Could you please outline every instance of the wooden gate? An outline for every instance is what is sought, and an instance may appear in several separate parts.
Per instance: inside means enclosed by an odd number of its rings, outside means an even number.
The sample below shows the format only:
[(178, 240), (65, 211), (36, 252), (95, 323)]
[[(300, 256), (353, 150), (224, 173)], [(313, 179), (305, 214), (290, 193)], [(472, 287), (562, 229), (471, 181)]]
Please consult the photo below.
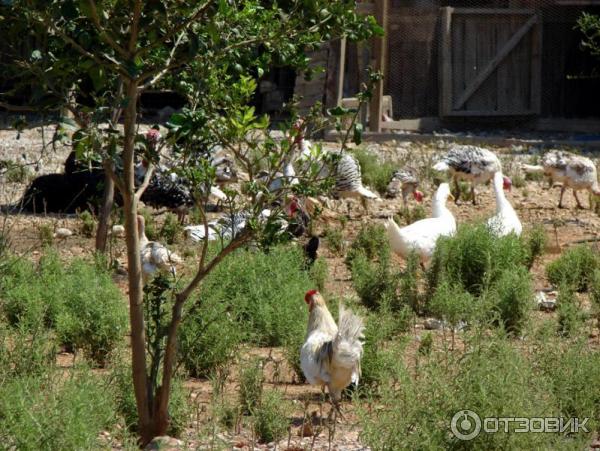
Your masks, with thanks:
[(539, 17), (533, 9), (487, 9), (446, 7), (442, 10), (440, 44), (440, 116), (517, 116), (538, 114), (540, 110), (541, 42), (541, 29)]

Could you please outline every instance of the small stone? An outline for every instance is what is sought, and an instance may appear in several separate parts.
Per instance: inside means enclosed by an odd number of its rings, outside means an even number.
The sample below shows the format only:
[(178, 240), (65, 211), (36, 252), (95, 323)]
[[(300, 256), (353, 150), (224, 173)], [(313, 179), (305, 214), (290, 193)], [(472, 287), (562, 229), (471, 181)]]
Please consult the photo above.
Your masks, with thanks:
[(430, 330), (437, 330), (441, 329), (443, 326), (443, 322), (435, 318), (426, 318), (423, 324), (425, 329)]
[(160, 436), (155, 438), (143, 449), (150, 451), (156, 450), (157, 451), (170, 451), (172, 450), (183, 449), (184, 442), (173, 437), (165, 436)]
[(117, 224), (118, 225), (113, 225), (111, 232), (112, 235), (117, 237), (121, 237), (125, 236), (125, 229), (123, 225)]
[(73, 233), (70, 229), (64, 228), (59, 228), (55, 230), (54, 237), (63, 239), (69, 237), (73, 235)]
[[(556, 299), (547, 297), (544, 292), (541, 291), (537, 293), (535, 298), (539, 309), (542, 311), (550, 312), (556, 310)], [(554, 293), (548, 293), (549, 296)]]

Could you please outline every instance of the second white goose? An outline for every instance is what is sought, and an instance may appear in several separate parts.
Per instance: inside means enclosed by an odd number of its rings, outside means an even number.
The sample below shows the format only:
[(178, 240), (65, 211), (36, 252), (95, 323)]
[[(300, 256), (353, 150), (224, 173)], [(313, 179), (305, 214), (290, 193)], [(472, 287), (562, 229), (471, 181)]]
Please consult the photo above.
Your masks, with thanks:
[(492, 217), (488, 219), (487, 224), (493, 232), (499, 236), (504, 236), (513, 233), (519, 236), (522, 231), (522, 225), (517, 214), (504, 193), (504, 190), (510, 191), (512, 184), (511, 180), (498, 171), (494, 175), (493, 181), (496, 200), (496, 214)]
[(441, 236), (448, 236), (454, 234), (456, 230), (456, 222), (454, 217), (450, 210), (446, 207), (446, 202), (448, 198), (453, 199), (448, 183), (442, 183), (438, 188), (433, 198), (433, 206), (432, 217), (420, 220), (401, 228), (396, 224), (392, 217), (388, 218), (384, 224), (392, 250), (406, 260), (412, 251), (417, 253), (423, 266), (431, 257), (435, 249), (437, 240)]

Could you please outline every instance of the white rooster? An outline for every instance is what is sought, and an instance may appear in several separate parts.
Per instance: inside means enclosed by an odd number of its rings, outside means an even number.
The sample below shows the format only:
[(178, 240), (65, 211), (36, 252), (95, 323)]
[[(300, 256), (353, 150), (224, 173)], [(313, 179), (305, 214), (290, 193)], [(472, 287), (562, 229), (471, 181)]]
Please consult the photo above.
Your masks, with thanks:
[(564, 151), (554, 150), (546, 153), (542, 158), (541, 165), (529, 165), (525, 164), (521, 165), (523, 170), (530, 173), (543, 173), (551, 178), (553, 184), (557, 182), (562, 183), (558, 207), (563, 209), (563, 196), (567, 188), (572, 188), (574, 196), (576, 200), (578, 208), (583, 208), (583, 206), (578, 198), (577, 193), (578, 190), (587, 190), (596, 196), (600, 196), (600, 187), (597, 177), (597, 171), (593, 161), (585, 157)]
[(512, 186), (512, 182), (510, 178), (503, 176), (502, 172), (497, 172), (494, 176), (493, 182), (496, 199), (496, 214), (492, 217), (488, 219), (487, 224), (493, 232), (499, 236), (504, 236), (514, 232), (517, 236), (521, 235), (522, 225), (517, 214), (504, 193), (504, 190), (510, 191)]
[(472, 201), (474, 205), (476, 204), (475, 189), (475, 184), (480, 184), (485, 183), (492, 179), (495, 173), (502, 170), (502, 166), (498, 157), (491, 151), (477, 146), (453, 144), (449, 149), (446, 155), (437, 163), (433, 167), (434, 170), (446, 172), (449, 171), (455, 183), (456, 194), (456, 201), (458, 201), (458, 180), (465, 180), (471, 182), (471, 191)]
[(447, 198), (453, 198), (448, 183), (442, 183), (439, 186), (433, 198), (433, 206), (432, 217), (420, 220), (402, 228), (397, 225), (392, 217), (388, 218), (384, 224), (392, 250), (399, 255), (406, 259), (412, 252), (416, 252), (419, 257), (422, 267), (432, 256), (436, 245), (437, 239), (441, 236), (448, 236), (454, 234), (456, 230), (456, 222), (454, 217), (446, 205)]
[(176, 270), (175, 266), (183, 261), (178, 255), (172, 252), (160, 243), (153, 241), (149, 241), (145, 233), (145, 221), (143, 216), (137, 215), (137, 222), (140, 244), (140, 253), (142, 266), (142, 270), (144, 282), (146, 282), (158, 271), (166, 271), (176, 275)]
[(342, 391), (352, 383), (358, 384), (361, 371), (360, 363), (363, 352), (363, 337), (364, 325), (362, 319), (347, 310), (341, 304), (339, 311), (339, 328), (335, 322), (321, 294), (316, 290), (309, 290), (305, 296), (305, 300), (310, 310), (306, 339), (300, 351), (301, 368), (309, 384), (327, 386), (333, 406), (339, 411), (339, 403)]

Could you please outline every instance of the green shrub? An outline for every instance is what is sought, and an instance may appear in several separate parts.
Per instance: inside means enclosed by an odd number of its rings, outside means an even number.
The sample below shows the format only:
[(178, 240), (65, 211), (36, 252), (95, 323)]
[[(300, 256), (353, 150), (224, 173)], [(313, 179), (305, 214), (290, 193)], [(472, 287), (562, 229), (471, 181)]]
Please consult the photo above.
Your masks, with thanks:
[(418, 349), (418, 352), (423, 355), (430, 355), (432, 351), (433, 347), (433, 336), (431, 332), (426, 332), (421, 338)]
[(600, 269), (596, 269), (593, 273), (590, 282), (590, 300), (592, 304), (593, 309), (598, 318), (600, 318)]
[(364, 254), (360, 253), (353, 258), (351, 268), (353, 286), (357, 293), (363, 305), (371, 309), (377, 309), (384, 303), (397, 306), (400, 304), (398, 291), (400, 283), (400, 272), (393, 268), (389, 256), (383, 256), (377, 261), (370, 261)]
[(420, 204), (415, 204), (412, 208), (407, 206), (402, 208), (394, 219), (399, 225), (404, 224), (408, 225), (413, 223), (419, 220), (424, 219), (428, 217), (428, 213), (424, 206)]
[(294, 372), (295, 381), (299, 383), (304, 383), (306, 379), (301, 368), (300, 353), (301, 348), (304, 343), (306, 336), (306, 331), (299, 331), (293, 335), (288, 336), (284, 345), (284, 355), (288, 364)]
[(239, 398), (242, 414), (253, 414), (260, 404), (262, 398), (264, 377), (263, 370), (263, 361), (258, 358), (244, 364), (240, 372), (239, 393)]
[(548, 242), (548, 238), (544, 226), (540, 224), (536, 224), (526, 235), (525, 240), (528, 252), (526, 264), (528, 268), (531, 268), (537, 259), (543, 255)]
[(274, 246), (268, 254), (241, 250), (236, 252), (224, 259), (202, 283), (199, 296), (208, 306), (220, 304), (224, 305), (239, 324), (245, 339), (255, 344), (267, 346), (282, 346), (289, 336), (304, 332), (309, 314), (303, 299), (306, 291), (315, 287), (315, 281), (311, 280), (310, 273), (304, 270), (304, 258), (300, 249), (296, 246)]
[(269, 391), (263, 394), (259, 405), (252, 411), (254, 432), (260, 443), (267, 443), (277, 441), (281, 439), (286, 435), (291, 423), (290, 416), (292, 410), (291, 406), (278, 391)]
[[(598, 430), (600, 414), (600, 385), (591, 381), (600, 381), (600, 352), (596, 349), (590, 349), (585, 338), (567, 345), (555, 339), (546, 341), (540, 351), (535, 355), (536, 363), (545, 379), (549, 380), (547, 390), (557, 399), (558, 415), (567, 418), (575, 417), (581, 419), (589, 416), (590, 420), (587, 426), (590, 430)], [(587, 435), (579, 433), (574, 435)]]
[(70, 371), (70, 375), (65, 377), (60, 373), (44, 376), (28, 376), (13, 379), (0, 386), (0, 418), (2, 418), (2, 430), (0, 436), (3, 448), (25, 450), (88, 450), (99, 449), (101, 445), (98, 440), (100, 433), (116, 422), (114, 400), (111, 390), (103, 383), (99, 377), (86, 370), (75, 369)]
[(52, 225), (48, 224), (38, 224), (38, 233), (40, 241), (42, 247), (48, 247), (54, 245), (54, 231)]
[(369, 223), (361, 227), (355, 239), (352, 243), (346, 257), (345, 262), (348, 267), (351, 268), (353, 259), (358, 255), (362, 254), (369, 260), (373, 260), (381, 256), (389, 253), (389, 243), (385, 229), (381, 224), (373, 224)]
[(47, 328), (55, 328), (56, 318), (63, 308), (65, 294), (63, 288), (65, 276), (64, 268), (56, 253), (51, 251), (42, 256), (37, 266), (28, 260), (15, 258), (8, 271), (2, 276), (2, 285), (3, 311), (9, 323), (25, 328), (37, 328), (41, 321)]
[(57, 318), (56, 330), (61, 343), (69, 347), (82, 350), (85, 356), (93, 360), (98, 364), (103, 365), (107, 356), (117, 345), (127, 331), (128, 321), (126, 302), (117, 286), (113, 283), (110, 274), (100, 267), (81, 260), (76, 260), (71, 263), (66, 272), (63, 289), (65, 293), (64, 308)]
[(558, 323), (558, 332), (564, 336), (574, 336), (579, 332), (582, 326), (584, 318), (579, 306), (576, 294), (573, 290), (573, 287), (567, 284), (562, 284), (559, 289), (559, 293), (557, 299)]
[[(111, 383), (110, 385), (115, 397), (115, 410), (123, 419), (128, 430), (136, 433), (138, 425), (138, 418), (132, 378), (132, 372), (130, 364), (124, 362), (124, 356), (114, 355), (112, 360), (109, 379)], [(188, 390), (183, 385), (183, 381), (179, 376), (172, 378), (171, 389), (171, 394), (169, 402), (169, 424), (168, 435), (174, 436), (178, 437), (189, 423), (190, 409), (188, 400), (189, 396)]]
[(231, 362), (243, 337), (240, 325), (235, 319), (224, 304), (210, 300), (206, 300), (190, 315), (186, 316), (181, 326), (179, 338), (179, 358), (190, 376), (199, 378), (207, 377), (218, 368), (225, 366)]
[(404, 329), (403, 325), (399, 326), (393, 315), (386, 311), (382, 311), (378, 314), (372, 314), (367, 317), (365, 331), (364, 350), (363, 357), (361, 361), (361, 377), (359, 383), (359, 387), (370, 389), (374, 389), (379, 386), (383, 382), (394, 377), (399, 365), (402, 361), (402, 354), (404, 350), (403, 344), (391, 343), (390, 339), (396, 336)]
[(30, 170), (27, 166), (10, 161), (2, 160), (0, 163), (0, 169), (8, 183), (26, 183), (31, 174)]
[(171, 213), (167, 213), (164, 219), (163, 225), (160, 230), (160, 237), (164, 239), (167, 244), (173, 244), (179, 241), (183, 235), (183, 227), (180, 223), (175, 215)]
[(329, 274), (329, 270), (326, 258), (318, 257), (313, 264), (309, 271), (310, 278), (314, 281), (317, 289), (322, 292), (325, 290), (325, 286)]
[(546, 268), (546, 273), (549, 281), (555, 286), (559, 286), (565, 284), (572, 286), (577, 291), (587, 291), (589, 280), (595, 270), (600, 268), (600, 258), (588, 245), (580, 245), (564, 251), (561, 256), (549, 264)]
[(94, 235), (96, 224), (95, 220), (93, 216), (89, 211), (85, 210), (78, 215), (81, 222), (80, 231), (83, 236), (89, 238), (93, 237)]
[[(361, 440), (373, 450), (448, 449), (468, 449), (479, 450), (502, 449), (554, 449), (561, 444), (566, 445), (573, 439), (556, 434), (527, 434), (505, 433), (501, 430), (496, 433), (481, 433), (468, 442), (458, 440), (450, 431), (450, 423), (454, 415), (464, 409), (472, 410), (482, 417), (535, 417), (554, 416), (556, 409), (555, 399), (548, 396), (546, 378), (536, 372), (536, 368), (509, 341), (486, 336), (485, 341), (477, 342), (471, 351), (456, 357), (443, 352), (432, 351), (430, 355), (421, 357), (419, 367), (408, 369), (401, 364), (396, 373), (396, 377), (380, 387), (376, 396), (364, 403), (360, 410), (362, 429)], [(582, 443), (588, 437), (577, 437)]]
[(394, 310), (398, 310), (408, 306), (415, 312), (417, 313), (421, 311), (421, 297), (419, 291), (419, 286), (418, 275), (420, 264), (419, 256), (415, 252), (411, 252), (406, 262), (406, 269), (400, 274), (399, 288), (400, 292), (399, 297), (399, 305), (391, 307)]
[(126, 304), (118, 288), (114, 284), (109, 273), (98, 265), (80, 260), (76, 260), (66, 267), (59, 259), (56, 253), (50, 252), (42, 257), (37, 266), (23, 259), (14, 262), (10, 270), (2, 279), (2, 296), (4, 300), (3, 311), (10, 323), (24, 330), (34, 331), (42, 324), (47, 328), (55, 330), (60, 343), (71, 349), (81, 349), (87, 357), (101, 364), (106, 356), (124, 336), (128, 322)]
[(442, 237), (438, 240), (432, 263), (427, 273), (429, 298), (434, 292), (438, 285), (445, 279), (459, 284), (473, 295), (477, 296), (494, 283), (505, 269), (527, 264), (527, 251), (521, 240), (513, 234), (503, 237), (497, 237), (483, 224), (476, 225), (464, 225), (459, 227), (454, 237)]
[(354, 151), (354, 155), (360, 164), (362, 176), (362, 180), (365, 185), (372, 187), (382, 194), (386, 191), (389, 183), (396, 168), (395, 165), (388, 161), (380, 162), (377, 157), (377, 156), (365, 149), (359, 148)]
[(457, 327), (460, 322), (469, 320), (475, 307), (475, 301), (472, 295), (466, 291), (459, 285), (453, 285), (445, 280), (438, 288), (430, 302), (429, 306), (431, 313), (447, 322), (453, 329)]
[(343, 233), (341, 229), (335, 228), (327, 228), (324, 233), (328, 248), (337, 256), (343, 256), (345, 249), (345, 245)]
[(517, 335), (521, 333), (526, 322), (533, 305), (533, 292), (531, 274), (523, 267), (516, 267), (512, 269), (506, 269), (500, 276), (494, 287), (495, 301), (495, 309), (498, 313), (503, 325), (507, 332)]
[(34, 328), (9, 327), (6, 323), (0, 321), (0, 386), (7, 380), (23, 376), (35, 376), (43, 374), (54, 364), (56, 353), (58, 348), (55, 337), (40, 323)]

